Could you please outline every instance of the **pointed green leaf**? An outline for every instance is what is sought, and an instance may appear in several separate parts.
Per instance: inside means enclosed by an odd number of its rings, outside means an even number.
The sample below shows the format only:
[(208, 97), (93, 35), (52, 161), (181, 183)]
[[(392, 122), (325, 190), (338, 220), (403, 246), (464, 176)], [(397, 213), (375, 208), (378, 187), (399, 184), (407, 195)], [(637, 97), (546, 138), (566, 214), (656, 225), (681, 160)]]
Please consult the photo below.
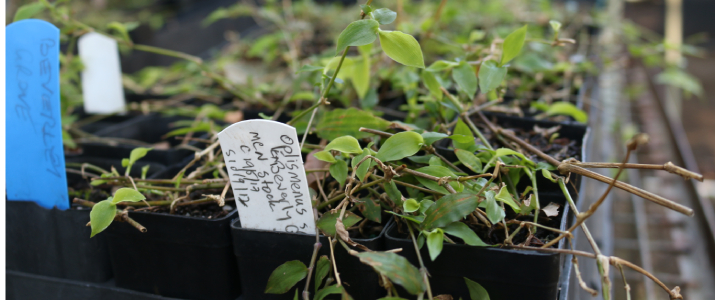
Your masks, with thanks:
[(480, 173), (482, 170), (482, 164), (480, 159), (475, 156), (472, 152), (460, 149), (455, 149), (455, 153), (460, 162), (471, 170), (476, 173)]
[(391, 23), (396, 19), (397, 13), (387, 8), (381, 8), (376, 10), (375, 10), (371, 13), (373, 18), (377, 21), (382, 25), (386, 25)]
[(424, 282), (417, 268), (412, 265), (403, 257), (397, 254), (388, 252), (364, 252), (356, 254), (362, 262), (372, 267), (379, 273), (385, 276), (393, 282), (403, 287), (408, 293), (415, 295), (425, 292)]
[(422, 52), (419, 44), (413, 36), (397, 31), (379, 31), (378, 35), (379, 35), (381, 46), (384, 52), (391, 58), (397, 62), (407, 66), (422, 68), (424, 68), (424, 61)]
[(403, 211), (409, 213), (411, 213), (417, 211), (420, 207), (420, 203), (414, 199), (412, 198), (408, 198), (410, 199), (406, 199), (403, 203)]
[(337, 161), (330, 152), (331, 151), (325, 150), (321, 151), (320, 151), (313, 154), (314, 157), (322, 161), (328, 162), (330, 163), (334, 163)]
[[(335, 237), (336, 235), (336, 225), (337, 219), (340, 215), (340, 211), (335, 212), (328, 212), (324, 213), (322, 217), (316, 222), (316, 226), (323, 231), (326, 236)], [(342, 221), (346, 229), (354, 225), (358, 222), (362, 220), (362, 218), (355, 214), (349, 211), (346, 211)]]
[(287, 292), (297, 283), (306, 277), (308, 273), (308, 269), (305, 264), (298, 260), (293, 260), (285, 263), (276, 268), (269, 277), (264, 293), (269, 294), (282, 294)]
[(430, 132), (426, 131), (421, 134), (424, 140), (426, 146), (427, 145), (431, 145), (435, 142), (444, 138), (446, 138), (449, 136), (445, 134), (437, 132)]
[(465, 284), (467, 285), (470, 295), (471, 300), (490, 300), (490, 298), (487, 291), (479, 284), (465, 277), (464, 276)]
[(500, 65), (503, 66), (517, 56), (520, 52), (525, 42), (527, 29), (527, 25), (525, 25), (508, 35), (505, 39), (503, 43), (503, 51), (501, 60)]
[(438, 100), (442, 100), (444, 94), (441, 90), (441, 85), (434, 74), (432, 72), (424, 71), (421, 73), (421, 77), (425, 86), (427, 87), (430, 92), (430, 94)]
[(358, 20), (360, 21), (355, 21), (348, 25), (338, 37), (337, 46), (337, 52), (340, 53), (345, 47), (354, 46), (360, 46), (372, 43), (376, 38), (379, 27), (379, 23), (374, 20)]
[(136, 202), (141, 201), (147, 199), (144, 195), (137, 191), (131, 188), (125, 188), (121, 188), (116, 191), (113, 198), (112, 203), (116, 204), (117, 203), (125, 201), (130, 202)]
[(339, 151), (343, 153), (357, 154), (361, 154), (363, 151), (360, 146), (358, 140), (351, 136), (343, 136), (333, 140), (326, 146), (324, 150), (335, 150)]
[[(362, 162), (359, 166), (356, 171), (356, 176), (357, 174), (359, 180), (363, 180), (367, 173), (370, 168), (378, 164), (372, 159), (367, 159)], [(368, 155), (374, 156), (377, 154), (369, 148), (364, 148), (363, 153), (357, 156), (353, 157), (351, 164), (351, 167), (354, 168)]]
[(565, 115), (573, 117), (577, 122), (584, 123), (588, 123), (588, 117), (587, 113), (582, 110), (578, 108), (573, 104), (568, 102), (560, 101), (554, 103), (550, 105), (546, 112), (546, 114), (550, 116), (557, 115)]
[(513, 210), (517, 213), (521, 212), (520, 211), (519, 205), (515, 203), (511, 195), (506, 187), (507, 186), (502, 186), (502, 187), (495, 197), (496, 200), (501, 201), (508, 205), (512, 207)]
[(152, 150), (154, 148), (137, 147), (131, 151), (129, 159), (129, 164), (132, 165), (137, 161), (145, 156), (148, 152)]
[(323, 254), (318, 260), (316, 265), (315, 280), (315, 292), (319, 289), (323, 282), (323, 280), (328, 274), (331, 268), (331, 263), (327, 256)]
[(13, 22), (18, 22), (18, 21), (31, 18), (44, 11), (45, 7), (42, 2), (34, 2), (32, 3), (26, 4), (18, 8), (15, 14)]
[(453, 132), (453, 136), (463, 136), (463, 139), (457, 139), (453, 138), (453, 143), (455, 148), (467, 150), (476, 144), (474, 138), (474, 136), (472, 132), (466, 124), (460, 118), (457, 123)]
[(426, 236), (426, 240), (428, 248), (428, 251), (430, 255), (430, 259), (433, 261), (438, 257), (442, 250), (443, 246), (444, 232), (438, 228), (431, 231), (423, 231), (422, 233)]
[(433, 63), (427, 68), (426, 67), (426, 71), (433, 72), (437, 72), (446, 70), (451, 69), (459, 65), (459, 63), (450, 61), (440, 60)]
[(325, 298), (327, 296), (333, 294), (340, 294), (344, 291), (343, 290), (342, 286), (332, 285), (331, 285), (320, 290), (316, 293), (313, 299), (314, 300), (321, 300)]
[[(416, 171), (420, 172), (440, 178), (444, 177), (457, 178), (455, 174), (447, 168), (442, 166), (428, 166), (417, 169)], [(426, 187), (432, 190), (440, 192), (444, 194), (448, 194), (449, 193), (445, 187), (441, 186), (436, 181), (420, 177), (416, 177), (417, 180)], [(463, 190), (463, 186), (460, 182), (456, 181), (452, 181), (449, 183), (457, 192), (461, 192)]]
[(443, 228), (444, 232), (448, 234), (462, 239), (467, 245), (476, 246), (490, 246), (483, 242), (479, 237), (467, 224), (460, 222), (454, 222)]
[(398, 205), (402, 205), (402, 195), (398, 188), (397, 188), (397, 187), (394, 181), (394, 180), (384, 184), (384, 188), (388, 196), (394, 203)]
[(425, 219), (421, 225), (423, 230), (431, 230), (435, 228), (442, 228), (456, 221), (461, 220), (476, 209), (478, 205), (477, 198), (473, 193), (459, 193), (444, 196), (435, 202), (425, 213)]
[(554, 20), (550, 20), (549, 23), (552, 28), (554, 31), (555, 32), (559, 32), (562, 26), (561, 22)]
[(486, 199), (485, 201), (487, 217), (494, 225), (504, 219), (505, 215), (505, 211), (502, 208), (497, 202), (495, 198), (495, 193), (492, 191), (488, 191), (484, 193)]
[(477, 76), (474, 70), (471, 65), (464, 61), (461, 61), (459, 65), (452, 70), (452, 77), (462, 91), (464, 91), (469, 97), (469, 99), (473, 98), (477, 90)]
[(383, 162), (383, 163), (402, 159), (408, 156), (412, 156), (419, 151), (424, 143), (423, 137), (418, 133), (411, 131), (401, 132), (389, 137), (381, 147), (377, 154), (376, 158)]
[(492, 60), (489, 60), (482, 63), (479, 72), (479, 87), (481, 93), (487, 93), (493, 90), (499, 86), (504, 79), (507, 73), (507, 68), (498, 66), (496, 62)]
[(348, 174), (348, 169), (347, 164), (344, 160), (340, 159), (337, 159), (336, 162), (331, 164), (329, 168), (329, 171), (331, 175), (339, 184), (341, 188), (343, 187), (347, 178)]
[(114, 219), (116, 214), (116, 205), (112, 202), (111, 197), (109, 199), (101, 201), (95, 204), (92, 208), (90, 213), (91, 231), (91, 237), (92, 237), (106, 229), (110, 225)]

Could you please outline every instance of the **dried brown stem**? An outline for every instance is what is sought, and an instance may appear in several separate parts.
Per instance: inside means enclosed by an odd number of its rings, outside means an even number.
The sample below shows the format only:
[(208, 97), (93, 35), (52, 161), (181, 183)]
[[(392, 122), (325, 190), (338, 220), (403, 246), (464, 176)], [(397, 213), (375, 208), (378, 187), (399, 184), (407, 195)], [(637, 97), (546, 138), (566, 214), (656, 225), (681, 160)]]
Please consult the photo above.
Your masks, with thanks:
[[(703, 181), (703, 175), (696, 173), (675, 165), (671, 162), (662, 165), (648, 164), (637, 164), (629, 163), (625, 164), (625, 168), (630, 169), (639, 169), (662, 170), (678, 175), (686, 179), (694, 179), (698, 181)], [(568, 162), (574, 165), (584, 168), (617, 168), (622, 164), (618, 163), (610, 163), (588, 162)]]

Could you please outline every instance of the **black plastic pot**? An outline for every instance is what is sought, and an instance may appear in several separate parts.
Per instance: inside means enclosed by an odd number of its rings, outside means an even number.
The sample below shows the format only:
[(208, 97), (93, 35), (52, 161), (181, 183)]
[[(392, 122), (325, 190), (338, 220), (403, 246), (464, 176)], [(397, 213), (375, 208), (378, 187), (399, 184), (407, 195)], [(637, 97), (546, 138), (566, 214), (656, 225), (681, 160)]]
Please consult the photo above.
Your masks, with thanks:
[[(277, 267), (288, 261), (300, 260), (308, 267), (312, 255), (315, 238), (315, 234), (301, 234), (241, 228), (239, 219), (231, 225), (235, 253), (241, 277), (242, 297), (247, 300), (262, 299), (270, 300), (277, 299), (293, 299), (293, 291), (283, 294), (263, 294), (270, 275)], [(348, 254), (342, 246), (338, 245), (334, 248), (335, 259), (341, 279), (348, 293), (356, 300), (367, 299), (377, 299), (386, 295), (385, 290), (379, 286), (378, 276), (372, 268), (363, 264), (355, 257)], [(384, 250), (384, 244), (383, 240), (385, 229), (378, 236), (371, 239), (354, 239), (354, 241), (374, 250)], [(327, 237), (320, 235), (320, 241), (322, 245), (319, 254), (330, 256), (329, 243)], [(304, 280), (295, 285), (301, 293), (305, 284)], [(310, 288), (311, 294), (314, 294), (314, 279)], [(384, 228), (389, 226), (389, 221)]]
[[(142, 160), (155, 162), (167, 165), (171, 165), (180, 162), (187, 157), (195, 153), (188, 149), (177, 149), (172, 147), (179, 145), (182, 142), (172, 137), (165, 139), (161, 138), (175, 128), (170, 127), (172, 123), (181, 120), (189, 120), (189, 118), (179, 117), (166, 117), (156, 114), (151, 114), (134, 118), (122, 123), (108, 127), (96, 132), (97, 136), (135, 140), (149, 144), (154, 144), (163, 141), (167, 141), (172, 148), (167, 150), (155, 149), (149, 152)], [(120, 143), (113, 145), (102, 143), (88, 143), (83, 145), (84, 155), (86, 156), (119, 159), (128, 158), (132, 150), (139, 146), (124, 143)], [(195, 141), (191, 145), (200, 147)]]
[(238, 217), (235, 209), (226, 216), (213, 220), (186, 216), (141, 212), (130, 212), (130, 217), (147, 228), (147, 233), (142, 233), (128, 224), (115, 222), (106, 230), (109, 251), (117, 287), (129, 289), (169, 297), (205, 300), (226, 300), (238, 298), (240, 292), (238, 271), (232, 249), (230, 226), (231, 222)]
[[(431, 276), (429, 280), (433, 295), (448, 294), (452, 295), (454, 299), (470, 299), (470, 295), (464, 280), (465, 277), (478, 283), (484, 287), (492, 300), (511, 300), (515, 299), (544, 300), (551, 300), (556, 299), (558, 292), (560, 273), (562, 269), (562, 258), (560, 254), (508, 249), (503, 249), (495, 247), (478, 247), (461, 244), (451, 244), (445, 243), (442, 252), (435, 261), (431, 261), (426, 245), (422, 248), (420, 252), (425, 265)], [(406, 257), (415, 267), (420, 265), (411, 239), (399, 233), (395, 222), (385, 233), (385, 249), (403, 248), (399, 255)], [(563, 214), (572, 215), (563, 196), (540, 193), (540, 200), (542, 207), (552, 202), (561, 204), (558, 220), (561, 230), (565, 230), (568, 218), (563, 218)], [(565, 240), (561, 240), (558, 244), (559, 249), (565, 247)], [(398, 289), (402, 298), (408, 295), (404, 290)]]

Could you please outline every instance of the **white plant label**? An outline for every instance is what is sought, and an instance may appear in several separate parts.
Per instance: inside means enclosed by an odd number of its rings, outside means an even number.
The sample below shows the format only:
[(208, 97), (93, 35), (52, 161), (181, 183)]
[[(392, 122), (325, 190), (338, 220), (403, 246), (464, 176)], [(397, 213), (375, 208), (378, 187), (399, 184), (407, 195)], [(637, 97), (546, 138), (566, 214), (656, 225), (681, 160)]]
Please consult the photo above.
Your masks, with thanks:
[(233, 124), (218, 134), (235, 199), (242, 228), (248, 228), (288, 232), (315, 233), (315, 224), (309, 191), (300, 149), (300, 144), (295, 128), (285, 124), (268, 120), (248, 120)]
[(78, 45), (79, 55), (84, 66), (82, 73), (82, 86), (84, 102), (84, 109), (86, 113), (95, 114), (104, 114), (121, 113), (125, 112), (125, 102), (122, 81), (122, 76), (117, 41), (96, 32), (90, 32), (79, 38)]

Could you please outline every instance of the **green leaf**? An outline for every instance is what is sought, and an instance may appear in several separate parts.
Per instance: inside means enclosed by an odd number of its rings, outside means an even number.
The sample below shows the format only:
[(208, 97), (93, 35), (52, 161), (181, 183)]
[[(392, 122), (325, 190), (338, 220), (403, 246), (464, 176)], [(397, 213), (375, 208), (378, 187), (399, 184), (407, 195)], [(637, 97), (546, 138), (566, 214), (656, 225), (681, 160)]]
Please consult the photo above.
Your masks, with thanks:
[(446, 138), (449, 136), (443, 133), (434, 132), (430, 132), (426, 131), (421, 134), (424, 140), (425, 145), (431, 145), (435, 142), (444, 138)]
[(554, 103), (550, 105), (546, 112), (548, 116), (559, 115), (565, 115), (573, 117), (577, 122), (584, 123), (588, 122), (588, 114), (571, 103), (562, 101)]
[(505, 215), (505, 211), (498, 204), (495, 198), (495, 193), (492, 191), (488, 191), (484, 193), (486, 200), (485, 199), (486, 205), (486, 211), (488, 219), (494, 224), (499, 222), (504, 219)]
[(359, 98), (362, 99), (366, 96), (370, 88), (370, 60), (369, 56), (363, 56), (362, 60), (355, 63), (352, 67), (350, 77), (353, 86), (357, 93)]
[(114, 194), (113, 198), (112, 203), (117, 204), (117, 203), (126, 201), (129, 202), (137, 202), (147, 199), (144, 195), (137, 191), (131, 188), (119, 188)]
[(329, 168), (329, 171), (331, 175), (339, 184), (341, 188), (344, 186), (346, 180), (348, 175), (348, 171), (347, 162), (341, 159), (337, 159), (336, 162), (332, 163)]
[(321, 300), (325, 298), (327, 296), (333, 294), (340, 294), (343, 292), (343, 288), (340, 286), (335, 285), (331, 285), (320, 290), (316, 293), (313, 299), (314, 300)]
[(422, 233), (426, 236), (426, 240), (431, 260), (434, 261), (438, 257), (442, 250), (443, 246), (444, 232), (438, 228), (431, 231), (423, 231)]
[(467, 285), (470, 295), (471, 300), (490, 300), (490, 298), (487, 291), (479, 284), (465, 277), (464, 276), (465, 284)]
[[(304, 72), (308, 72), (323, 71), (324, 67), (320, 66), (304, 65), (296, 72), (296, 74)], [(309, 96), (310, 94), (312, 99), (312, 93), (309, 93)]]
[(327, 276), (331, 268), (331, 264), (330, 261), (326, 255), (322, 255), (318, 260), (316, 264), (315, 281), (315, 291), (317, 291), (322, 284), (323, 283), (323, 279)]
[(285, 263), (276, 268), (269, 277), (264, 293), (269, 294), (282, 294), (287, 292), (297, 283), (306, 277), (308, 273), (308, 269), (305, 264), (298, 260), (293, 260)]
[(32, 3), (26, 4), (18, 8), (15, 14), (13, 22), (18, 22), (18, 21), (31, 18), (44, 11), (45, 7), (42, 2), (34, 2)]
[(433, 72), (437, 72), (446, 70), (451, 69), (459, 65), (459, 63), (450, 61), (440, 60), (433, 63), (427, 68), (426, 67), (426, 71)]
[(522, 154), (513, 150), (506, 148), (500, 148), (495, 151), (495, 153), (489, 161), (484, 167), (485, 168), (481, 171), (486, 173), (486, 169), (487, 169), (495, 163), (498, 158), (508, 155), (514, 155), (520, 158), (521, 159), (523, 164), (533, 166), (534, 164), (532, 161), (527, 158)]
[(384, 188), (388, 196), (394, 203), (398, 205), (402, 205), (402, 195), (398, 188), (397, 188), (397, 187), (394, 181), (394, 180), (384, 184)]
[(541, 174), (542, 172), (543, 177), (551, 181), (552, 182), (556, 183), (557, 181), (557, 179), (553, 178), (551, 172), (549, 170), (545, 169), (541, 169)]
[(360, 139), (369, 137), (373, 134), (358, 131), (362, 127), (379, 130), (384, 130), (388, 128), (390, 122), (378, 117), (374, 116), (373, 113), (353, 108), (347, 109), (336, 109), (325, 113), (322, 118), (318, 123), (315, 131), (321, 139), (333, 140), (339, 137), (348, 135)]
[(457, 123), (453, 132), (453, 136), (462, 136), (465, 138), (457, 140), (453, 138), (453, 143), (455, 148), (466, 150), (470, 149), (474, 145), (476, 145), (472, 131), (469, 128), (460, 118)]
[(357, 154), (361, 154), (363, 151), (360, 146), (358, 140), (351, 136), (342, 136), (332, 141), (325, 147), (325, 151), (331, 150), (335, 150), (339, 151), (343, 153)]
[[(457, 178), (455, 174), (447, 168), (442, 166), (428, 166), (417, 169), (416, 171), (428, 174), (440, 178), (444, 177)], [(433, 180), (428, 179), (420, 177), (416, 177), (417, 180), (426, 187), (432, 190), (440, 192), (444, 194), (448, 194), (449, 193), (445, 187), (439, 185), (439, 183)], [(455, 190), (459, 192), (463, 190), (463, 186), (458, 181), (453, 181), (449, 183)]]
[(365, 218), (369, 220), (377, 223), (381, 223), (382, 219), (382, 212), (379, 200), (375, 200), (370, 197), (366, 197), (361, 199), (361, 203), (359, 206), (359, 208)]
[[(365, 176), (370, 168), (378, 164), (372, 159), (367, 159), (358, 167), (356, 171), (356, 176), (357, 174), (359, 180), (363, 180)], [(351, 164), (352, 168), (355, 168), (360, 161), (362, 161), (365, 156), (370, 155), (374, 156), (377, 154), (369, 148), (364, 148), (363, 153), (357, 156), (353, 157)]]
[(402, 286), (408, 293), (415, 295), (423, 293), (425, 290), (424, 283), (418, 269), (412, 265), (403, 257), (395, 253), (383, 252), (361, 252), (363, 253), (356, 254), (362, 262), (372, 267), (379, 273), (387, 277), (394, 283)]
[(129, 164), (132, 165), (137, 161), (145, 156), (148, 152), (152, 150), (154, 148), (137, 147), (131, 151), (129, 159)]
[(424, 68), (424, 61), (422, 52), (419, 44), (413, 36), (397, 31), (379, 31), (378, 33), (383, 51), (391, 58), (397, 62), (407, 66), (422, 68)]
[(122, 167), (127, 168), (125, 167), (129, 166), (129, 164), (130, 160), (127, 158), (123, 158), (121, 162)]
[(125, 24), (118, 22), (114, 21), (116, 22), (111, 22), (107, 24), (107, 28), (112, 29), (113, 29), (118, 32), (120, 36), (124, 41), (131, 42), (130, 35), (129, 37), (128, 30)]
[(696, 77), (676, 67), (671, 67), (657, 75), (656, 82), (661, 84), (665, 84), (682, 89), (687, 92), (701, 97), (703, 96), (703, 89), (700, 80)]
[(386, 25), (391, 23), (396, 19), (397, 13), (387, 8), (381, 8), (372, 12), (372, 17), (382, 25)]
[(477, 76), (474, 70), (471, 65), (464, 61), (461, 61), (459, 65), (452, 70), (452, 77), (462, 91), (463, 91), (469, 96), (469, 100), (473, 98), (477, 90)]
[(520, 213), (520, 208), (518, 204), (514, 202), (514, 201), (506, 186), (502, 186), (502, 187), (499, 192), (495, 197), (496, 200), (501, 201), (508, 205), (512, 207), (512, 208), (516, 213)]
[(505, 67), (498, 66), (496, 62), (492, 60), (488, 60), (483, 62), (480, 68), (479, 73), (479, 86), (481, 93), (487, 93), (493, 90), (499, 86), (504, 79), (507, 73), (507, 68)]
[(476, 246), (490, 246), (483, 242), (479, 237), (467, 224), (460, 222), (454, 222), (443, 228), (444, 232), (448, 234), (462, 239), (467, 245)]
[(361, 20), (355, 21), (348, 25), (341, 33), (338, 38), (337, 45), (337, 53), (341, 52), (345, 47), (354, 46), (360, 46), (372, 43), (377, 37), (377, 33), (379, 29), (379, 24), (376, 20)]
[(456, 221), (461, 220), (476, 209), (478, 205), (477, 196), (471, 193), (458, 193), (444, 196), (435, 202), (425, 213), (425, 219), (421, 225), (423, 230), (431, 230), (435, 228), (442, 228)]
[(475, 156), (472, 152), (460, 149), (455, 149), (455, 153), (460, 162), (471, 170), (479, 174), (482, 170), (482, 164), (480, 159)]
[(524, 26), (516, 30), (510, 34), (506, 37), (503, 43), (503, 50), (500, 65), (503, 66), (517, 56), (520, 52), (525, 42), (527, 29), (527, 25)]
[(360, 5), (361, 9), (362, 10), (364, 14), (370, 14), (373, 10), (371, 6), (367, 5)]
[(406, 199), (403, 203), (403, 211), (410, 213), (417, 211), (420, 207), (420, 203), (414, 199), (410, 198), (408, 199)]
[(418, 133), (411, 131), (398, 133), (388, 138), (381, 147), (376, 156), (380, 161), (385, 162), (399, 160), (408, 156), (412, 156), (419, 151), (424, 143), (423, 137)]
[(321, 151), (320, 151), (313, 154), (314, 157), (322, 161), (328, 162), (330, 163), (334, 163), (337, 161), (330, 152), (331, 151), (325, 150)]
[(558, 21), (554, 20), (550, 20), (549, 23), (552, 28), (554, 31), (555, 32), (559, 32), (562, 26), (562, 24)]
[(432, 72), (425, 71), (421, 72), (421, 78), (422, 78), (423, 82), (430, 92), (430, 94), (438, 100), (442, 100), (444, 94), (441, 90), (441, 85), (434, 74)]
[(110, 225), (114, 219), (116, 215), (116, 205), (112, 202), (111, 197), (109, 199), (101, 201), (95, 204), (92, 208), (90, 213), (91, 231), (91, 237), (92, 237), (106, 229)]
[[(326, 236), (335, 237), (336, 235), (336, 225), (337, 219), (340, 215), (340, 210), (335, 212), (328, 212), (324, 213), (322, 217), (316, 222), (316, 226), (323, 231)], [(346, 229), (362, 220), (362, 218), (355, 214), (349, 211), (346, 211), (342, 221)]]

